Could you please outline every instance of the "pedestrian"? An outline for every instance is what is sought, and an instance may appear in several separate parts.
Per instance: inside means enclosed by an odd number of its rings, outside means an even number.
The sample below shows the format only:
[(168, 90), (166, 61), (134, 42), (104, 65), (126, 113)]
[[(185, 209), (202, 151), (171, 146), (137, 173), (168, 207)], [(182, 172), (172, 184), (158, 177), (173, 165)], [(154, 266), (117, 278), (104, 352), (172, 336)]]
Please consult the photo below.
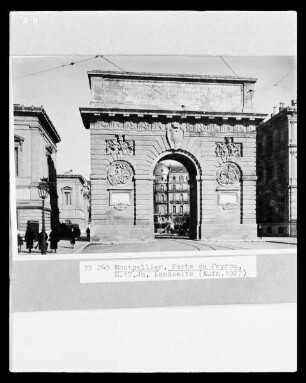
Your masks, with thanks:
[(263, 230), (261, 224), (259, 224), (258, 227), (258, 234), (261, 239), (262, 239), (263, 234)]
[(75, 235), (76, 239), (80, 239), (79, 238), (81, 234), (81, 232), (78, 226), (75, 228)]
[[(38, 236), (38, 242), (39, 250), (42, 250), (43, 238), (43, 232), (41, 231)], [(48, 241), (47, 243), (48, 236), (46, 232), (44, 234), (45, 240), (46, 252), (48, 248)]]
[(73, 249), (74, 247), (75, 241), (75, 237), (76, 237), (74, 228), (72, 226), (70, 234), (70, 244), (71, 242)]
[(58, 248), (58, 243), (60, 239), (59, 238), (59, 233), (57, 229), (58, 228), (56, 228), (52, 230), (49, 236), (50, 245), (51, 253), (53, 249), (56, 254), (57, 246)]
[(173, 236), (174, 230), (175, 232), (174, 227), (174, 223), (172, 219), (171, 218), (170, 225), (170, 232)]
[(25, 236), (26, 246), (27, 250), (28, 248), (28, 253), (31, 253), (32, 247), (33, 249), (34, 238), (34, 234), (33, 230), (29, 225), (26, 230)]
[(86, 230), (87, 238), (88, 241), (90, 241), (90, 230), (89, 226)]
[(17, 237), (18, 245), (18, 252), (22, 251), (21, 250), (21, 248), (23, 244), (24, 243), (22, 238), (20, 234), (18, 233)]

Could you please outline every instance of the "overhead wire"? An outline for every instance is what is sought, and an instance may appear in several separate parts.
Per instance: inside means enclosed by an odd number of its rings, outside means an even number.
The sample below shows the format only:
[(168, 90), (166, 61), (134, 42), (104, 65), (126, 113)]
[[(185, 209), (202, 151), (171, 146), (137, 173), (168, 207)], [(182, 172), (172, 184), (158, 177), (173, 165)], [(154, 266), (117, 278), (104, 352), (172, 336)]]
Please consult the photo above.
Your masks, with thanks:
[[(226, 65), (235, 75), (239, 80), (241, 78), (234, 70), (228, 62), (221, 56), (219, 56), (220, 58)], [(253, 114), (253, 99), (251, 96), (251, 110)]]
[(235, 75), (236, 77), (240, 78), (240, 77), (227, 62), (222, 56), (219, 56), (220, 58), (226, 65)]
[(295, 68), (296, 70), (296, 66), (294, 66), (290, 71), (279, 80), (274, 84), (277, 85), (283, 80), (290, 74), (291, 74), (291, 73)]
[(250, 92), (256, 92), (267, 89), (275, 87), (280, 87), (287, 90), (297, 93), (298, 92), (294, 90), (283, 86), (279, 84), (275, 84), (271, 85), (264, 87), (252, 90), (247, 91)]
[[(77, 61), (74, 61), (41, 71), (35, 72), (20, 76), (15, 77), (12, 79), (16, 80), (52, 71), (66, 67), (73, 66), (84, 62), (89, 61), (96, 59), (100, 57), (101, 58), (115, 67), (125, 73), (129, 73), (127, 71), (112, 61), (107, 58), (103, 55), (95, 55), (93, 57)], [(275, 83), (271, 85), (261, 88), (247, 91), (250, 92), (255, 92), (259, 91), (273, 87), (278, 86), (284, 89), (294, 92), (294, 90), (290, 89), (279, 84), (282, 81), (297, 67), (295, 66)], [(165, 94), (159, 91), (145, 81), (143, 80), (139, 80), (155, 92), (166, 98), (181, 108), (185, 109), (186, 105), (181, 105), (171, 98)], [(223, 62), (231, 71), (237, 78), (241, 78), (227, 61), (221, 56), (219, 57)]]
[[(163, 93), (159, 91), (153, 87), (146, 83), (146, 81), (142, 80), (139, 81), (143, 83), (148, 87), (151, 88), (151, 89), (164, 97), (168, 99), (177, 105), (183, 108), (185, 107), (185, 105), (181, 105), (171, 98)], [(103, 55), (99, 55), (99, 57), (100, 57), (109, 63), (113, 65), (117, 68), (121, 70), (122, 72), (127, 73), (129, 72), (125, 70), (110, 60), (108, 59)]]
[(260, 88), (253, 90), (249, 90), (248, 92), (252, 91), (255, 92), (265, 89), (266, 89), (278, 86), (284, 89), (289, 90), (293, 92), (297, 92), (292, 89), (285, 87), (281, 85), (280, 86), (280, 82), (284, 80), (295, 68), (296, 70), (296, 66), (295, 66), (288, 72), (283, 76), (276, 82), (275, 83), (265, 87)]
[(282, 88), (296, 93), (296, 91), (287, 87), (285, 87), (279, 84), (276, 85)]
[[(121, 71), (125, 73), (129, 73), (121, 67), (110, 60), (103, 55), (94, 55), (96, 56), (90, 58), (69, 63), (60, 65), (55, 67), (40, 71), (31, 73), (25, 75), (14, 77), (13, 76), (13, 80), (16, 80), (24, 78), (29, 77), (43, 73), (45, 73), (59, 69), (66, 67), (75, 65), (83, 62), (90, 61), (99, 57), (103, 59)], [(148, 87), (150, 88), (157, 93), (174, 103), (181, 108), (185, 108), (185, 105), (181, 105), (171, 98), (148, 84), (144, 81), (140, 81), (142, 82)]]
[(31, 73), (24, 75), (16, 77), (13, 77), (13, 80), (15, 80), (27, 77), (33, 76), (38, 74), (45, 73), (55, 70), (65, 67), (72, 66), (83, 62), (90, 61), (99, 57), (99, 55), (97, 55), (95, 56), (90, 58), (64, 64), (51, 68), (44, 70), (36, 72)]

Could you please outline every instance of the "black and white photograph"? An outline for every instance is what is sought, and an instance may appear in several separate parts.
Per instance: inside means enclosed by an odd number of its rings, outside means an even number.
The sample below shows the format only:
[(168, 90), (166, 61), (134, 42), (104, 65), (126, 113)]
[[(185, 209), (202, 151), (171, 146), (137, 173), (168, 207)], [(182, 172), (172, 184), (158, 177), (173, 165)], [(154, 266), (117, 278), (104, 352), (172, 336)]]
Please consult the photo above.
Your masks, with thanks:
[[(100, 11), (96, 12), (10, 12), (10, 213), (11, 217), (10, 318), (10, 370), (14, 372), (250, 372), (296, 371), (297, 144), (297, 89), (296, 12), (279, 12), (237, 12)], [(270, 40), (270, 45), (254, 37), (255, 52), (242, 42), (259, 19)], [(205, 45), (225, 19), (231, 27), (233, 48), (226, 27), (216, 33), (214, 43)], [(187, 32), (164, 27), (184, 21)], [(152, 34), (140, 32), (145, 23), (152, 27)], [(97, 351), (101, 342), (103, 349), (99, 357)], [(146, 335), (139, 341), (138, 331)], [(72, 33), (82, 42), (77, 45)], [(89, 330), (90, 340), (84, 334)]]

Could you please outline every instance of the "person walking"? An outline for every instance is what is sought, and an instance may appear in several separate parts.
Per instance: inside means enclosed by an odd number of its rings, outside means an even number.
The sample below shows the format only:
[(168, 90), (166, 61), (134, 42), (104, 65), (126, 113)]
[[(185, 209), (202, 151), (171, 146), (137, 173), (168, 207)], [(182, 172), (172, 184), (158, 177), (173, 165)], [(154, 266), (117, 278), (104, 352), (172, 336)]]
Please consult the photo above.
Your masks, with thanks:
[(25, 234), (26, 248), (28, 249), (28, 253), (31, 253), (32, 247), (33, 249), (34, 238), (34, 234), (33, 229), (29, 226), (28, 226)]
[(53, 249), (56, 254), (56, 251), (58, 246), (59, 238), (59, 233), (57, 229), (56, 228), (52, 230), (49, 236), (50, 245), (51, 253)]
[(75, 230), (72, 226), (70, 234), (70, 244), (71, 242), (73, 249), (74, 247), (76, 234), (75, 236)]
[(87, 238), (88, 241), (90, 241), (90, 230), (89, 226), (86, 230)]
[[(39, 250), (42, 250), (43, 234), (43, 232), (41, 231), (38, 236), (38, 244)], [(48, 236), (46, 232), (45, 231), (45, 236), (46, 252), (48, 248), (48, 241), (47, 243)]]
[(174, 229), (174, 222), (172, 218), (170, 218), (170, 231), (171, 235), (173, 235), (175, 230)]
[(18, 233), (17, 237), (18, 245), (18, 252), (22, 251), (21, 250), (21, 248), (23, 244), (24, 243), (22, 238), (20, 234)]

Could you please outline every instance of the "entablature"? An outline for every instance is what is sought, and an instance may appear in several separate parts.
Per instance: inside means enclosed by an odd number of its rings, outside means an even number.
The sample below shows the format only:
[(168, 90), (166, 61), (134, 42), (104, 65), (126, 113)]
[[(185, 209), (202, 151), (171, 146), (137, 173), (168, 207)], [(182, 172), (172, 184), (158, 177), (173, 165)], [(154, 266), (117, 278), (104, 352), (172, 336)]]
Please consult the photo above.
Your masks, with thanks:
[(90, 123), (98, 120), (104, 118), (110, 119), (115, 118), (125, 119), (126, 117), (140, 119), (169, 119), (169, 121), (176, 119), (181, 119), (186, 121), (186, 119), (193, 120), (197, 122), (208, 120), (211, 124), (214, 120), (229, 121), (252, 121), (256, 126), (266, 118), (267, 114), (253, 113), (242, 113), (220, 112), (215, 112), (177, 111), (161, 110), (157, 111), (121, 109), (97, 108), (80, 108), (80, 111), (84, 126), (86, 129), (90, 129)]

